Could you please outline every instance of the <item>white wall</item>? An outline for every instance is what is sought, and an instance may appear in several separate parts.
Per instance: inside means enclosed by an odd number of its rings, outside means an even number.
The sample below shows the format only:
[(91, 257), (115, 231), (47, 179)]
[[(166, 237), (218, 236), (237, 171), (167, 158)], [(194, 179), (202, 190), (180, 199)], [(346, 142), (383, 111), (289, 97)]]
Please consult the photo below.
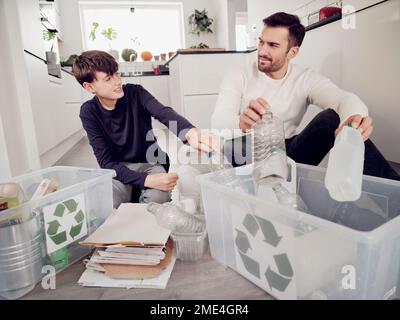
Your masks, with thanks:
[(216, 40), (219, 46), (220, 47), (229, 49), (229, 24), (228, 7), (229, 5), (228, 0), (216, 0), (215, 3), (217, 11), (218, 12), (215, 21), (215, 27), (214, 31), (216, 35)]
[(4, 134), (4, 130), (2, 117), (0, 112), (0, 181), (5, 180), (12, 176), (9, 158), (8, 153), (8, 149), (6, 139)]
[[(60, 45), (60, 49), (63, 56), (68, 56), (74, 53), (80, 53), (83, 49), (81, 35), (82, 35), (79, 14), (79, 0), (59, 0), (59, 3), (61, 15), (61, 23), (63, 27), (63, 41)], [(211, 26), (214, 32), (213, 34), (199, 36), (188, 34), (188, 18), (194, 11), (194, 9), (202, 10), (205, 8), (208, 12), (210, 17), (215, 19), (219, 14), (218, 10), (221, 0), (214, 1), (212, 0), (184, 0), (180, 1), (162, 0), (149, 0), (145, 2), (183, 2), (183, 9), (185, 33), (185, 41), (186, 47), (199, 44), (201, 42), (208, 44), (211, 47), (217, 47), (219, 46), (216, 33), (215, 34), (216, 23)], [(110, 2), (109, 0), (92, 0), (97, 2)], [(86, 0), (86, 2), (90, 2), (91, 0)], [(135, 3), (131, 1), (130, 3)]]
[(399, 84), (400, 64), (399, 56), (400, 48), (400, 1), (392, 0), (368, 9), (356, 14), (356, 30), (343, 30), (340, 20), (307, 33), (300, 54), (295, 62), (302, 65), (310, 67), (331, 79), (341, 87), (358, 95), (367, 105), (374, 120), (374, 131), (372, 138), (384, 155), (391, 161), (400, 162), (400, 149), (397, 144), (400, 137), (400, 127), (398, 123), (400, 118), (400, 88)]
[(281, 0), (277, 1), (271, 0), (248, 0), (247, 4), (248, 16), (248, 31), (250, 31), (252, 25), (256, 25), (258, 31), (261, 31), (263, 26), (262, 20), (266, 17), (276, 12), (284, 11), (285, 12), (290, 12), (311, 1), (309, 0)]
[(40, 164), (30, 99), (29, 87), (25, 65), (21, 34), (21, 27), (19, 23), (18, 4), (15, 0), (0, 0), (0, 27), (2, 31), (0, 34), (0, 69), (2, 72), (2, 77), (0, 77), (0, 95), (2, 99), (0, 106), (0, 120), (1, 118), (0, 133), (1, 167), (0, 176), (12, 176), (21, 174), (29, 171), (38, 169)]
[(218, 46), (224, 48), (228, 50), (236, 50), (236, 12), (247, 12), (247, 2), (244, 0), (216, 0), (215, 5), (217, 10), (216, 23), (216, 28), (215, 28), (217, 39), (216, 39)]
[(247, 4), (247, 0), (234, 0), (234, 4), (236, 9), (236, 12), (247, 12), (248, 8)]

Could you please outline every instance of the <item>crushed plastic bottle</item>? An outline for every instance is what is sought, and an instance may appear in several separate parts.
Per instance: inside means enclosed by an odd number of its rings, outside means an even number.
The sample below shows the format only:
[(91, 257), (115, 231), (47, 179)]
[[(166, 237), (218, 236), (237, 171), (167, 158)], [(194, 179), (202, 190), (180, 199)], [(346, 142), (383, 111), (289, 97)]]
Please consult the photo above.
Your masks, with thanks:
[(149, 203), (147, 206), (147, 210), (153, 214), (156, 218), (157, 222), (163, 227), (168, 229), (176, 233), (199, 233), (205, 230), (205, 223), (201, 220), (193, 215), (184, 211), (183, 209), (176, 205), (172, 203), (166, 203), (162, 204), (154, 203)]
[(360, 198), (362, 190), (362, 179), (364, 160), (364, 155), (365, 147), (361, 133), (356, 129), (346, 125), (337, 136), (333, 147), (330, 152), (325, 179), (325, 185), (328, 190), (331, 197), (337, 201), (355, 201)]
[(286, 153), (285, 140), (283, 122), (269, 111), (267, 111), (257, 123), (253, 126), (253, 164), (254, 162), (253, 177), (258, 184), (265, 183), (269, 183), (272, 178), (279, 179), (280, 181), (288, 179), (288, 169)]

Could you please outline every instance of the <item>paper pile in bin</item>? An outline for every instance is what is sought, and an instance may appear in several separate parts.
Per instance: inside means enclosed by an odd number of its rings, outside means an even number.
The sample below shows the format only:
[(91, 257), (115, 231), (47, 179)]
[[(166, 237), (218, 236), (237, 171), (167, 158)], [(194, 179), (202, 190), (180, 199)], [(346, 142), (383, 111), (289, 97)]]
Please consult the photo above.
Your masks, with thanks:
[(158, 225), (154, 216), (147, 211), (145, 204), (134, 204), (129, 203), (121, 205), (92, 235), (80, 244), (82, 245), (96, 246), (96, 250), (90, 259), (86, 263), (86, 269), (78, 283), (85, 286), (140, 287), (165, 288), (175, 262), (173, 255), (173, 242), (169, 241), (170, 231)]

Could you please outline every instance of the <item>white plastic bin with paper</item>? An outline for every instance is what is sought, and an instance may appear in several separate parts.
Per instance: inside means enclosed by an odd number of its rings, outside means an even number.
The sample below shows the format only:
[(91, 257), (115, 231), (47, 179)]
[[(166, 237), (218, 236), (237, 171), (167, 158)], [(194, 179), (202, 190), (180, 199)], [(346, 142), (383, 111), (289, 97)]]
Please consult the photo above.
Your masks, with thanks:
[(19, 206), (0, 212), (0, 296), (9, 299), (19, 298), (29, 292), (49, 271), (42, 273), (43, 266), (48, 265), (53, 266), (57, 272), (64, 269), (90, 253), (90, 248), (80, 246), (78, 242), (84, 239), (101, 225), (112, 211), (112, 179), (115, 175), (114, 170), (90, 169), (67, 167), (51, 167), (24, 175), (12, 178), (10, 182), (16, 182), (21, 186), (27, 198), (31, 199), (39, 184), (45, 179), (56, 181), (59, 185), (58, 190), (35, 200), (25, 202)]
[(211, 253), (214, 258), (223, 264), (230, 267), (278, 299), (391, 299), (400, 297), (399, 285), (400, 265), (400, 182), (367, 176), (363, 176), (363, 189), (360, 199), (354, 202), (338, 202), (332, 199), (324, 185), (325, 169), (301, 164), (297, 164), (296, 173), (283, 185), (291, 192), (297, 192), (308, 208), (309, 214), (279, 204), (271, 193), (264, 198), (259, 189), (256, 195), (254, 180), (251, 175), (241, 175), (240, 172), (249, 172), (244, 168), (233, 169), (247, 187), (245, 191), (235, 190), (223, 185), (214, 172), (197, 177), (201, 187)]

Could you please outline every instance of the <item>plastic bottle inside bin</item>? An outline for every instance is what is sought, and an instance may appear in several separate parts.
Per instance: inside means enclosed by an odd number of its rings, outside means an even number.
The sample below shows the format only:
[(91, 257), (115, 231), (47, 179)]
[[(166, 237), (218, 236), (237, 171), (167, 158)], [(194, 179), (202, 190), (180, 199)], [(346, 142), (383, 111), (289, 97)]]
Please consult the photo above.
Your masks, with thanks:
[[(310, 213), (309, 209), (299, 194), (288, 191), (285, 186), (279, 183), (273, 186), (272, 188), (276, 196), (279, 203), (284, 206), (300, 211), (304, 213)], [(315, 229), (312, 226), (305, 223), (299, 221), (298, 226), (299, 230), (303, 233), (309, 232)]]
[(217, 172), (216, 176), (219, 181), (218, 182), (222, 183), (227, 186), (237, 190), (245, 190), (245, 189), (241, 180), (236, 174), (234, 170), (229, 170), (234, 168), (225, 158), (223, 150), (220, 152), (213, 152), (209, 154), (211, 160), (210, 165), (210, 170), (216, 172)]
[(273, 186), (273, 189), (277, 198), (279, 203), (285, 206), (307, 213), (309, 212), (309, 210), (307, 206), (302, 199), (298, 194), (289, 192), (282, 184), (278, 184)]
[(157, 221), (161, 226), (170, 230), (177, 233), (199, 233), (205, 230), (205, 223), (201, 220), (193, 215), (186, 212), (181, 208), (171, 203), (157, 204), (159, 203), (149, 203), (146, 209), (155, 216)]
[(337, 201), (354, 201), (360, 198), (362, 189), (362, 179), (365, 147), (361, 133), (356, 129), (349, 126), (344, 126), (336, 138), (334, 146), (330, 152), (325, 179), (325, 185), (328, 190), (331, 197)]
[(272, 180), (286, 180), (289, 174), (288, 169), (286, 153), (285, 140), (283, 122), (269, 111), (267, 111), (257, 123), (253, 126), (253, 164), (254, 162), (253, 177), (258, 184), (264, 183), (268, 183)]

